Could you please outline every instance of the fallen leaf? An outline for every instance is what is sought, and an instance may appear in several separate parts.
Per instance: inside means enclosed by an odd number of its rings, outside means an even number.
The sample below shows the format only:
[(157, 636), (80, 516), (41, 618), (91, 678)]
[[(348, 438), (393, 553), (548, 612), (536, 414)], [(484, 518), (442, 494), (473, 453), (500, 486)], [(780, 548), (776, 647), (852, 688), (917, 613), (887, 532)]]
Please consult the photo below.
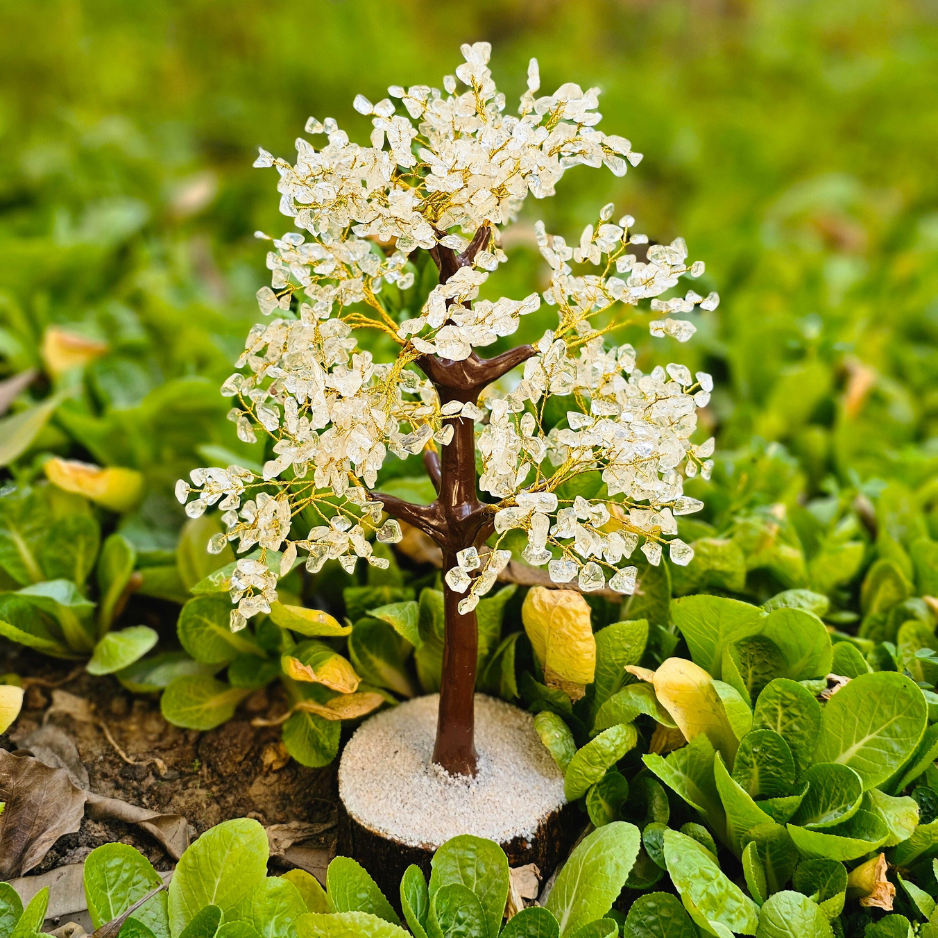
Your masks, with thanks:
[(525, 908), (527, 904), (526, 900), (532, 901), (537, 899), (540, 886), (540, 870), (534, 863), (509, 869), (509, 892), (505, 917), (509, 920)]
[(60, 728), (50, 724), (46, 724), (29, 734), (19, 743), (23, 750), (27, 750), (44, 764), (52, 768), (61, 768), (66, 771), (72, 784), (86, 792), (90, 786), (88, 771), (81, 760), (78, 750), (72, 738)]
[(0, 818), (0, 881), (20, 876), (39, 864), (59, 837), (79, 830), (84, 811), (85, 793), (74, 785), (63, 768), (51, 768), (32, 756), (18, 756), (0, 749), (0, 800), (7, 806)]
[(595, 675), (596, 645), (591, 624), (590, 607), (580, 593), (570, 590), (554, 590), (534, 586), (526, 595), (522, 608), (523, 624), (548, 686), (560, 688), (574, 701), (585, 695), (585, 686), (593, 681)]
[(859, 898), (860, 905), (867, 908), (874, 907), (889, 911), (893, 910), (893, 902), (896, 892), (895, 886), (886, 878), (888, 866), (884, 853), (880, 854), (850, 872), (848, 877), (847, 890), (850, 899)]
[(852, 680), (848, 677), (831, 673), (825, 676), (828, 684), (827, 688), (818, 695), (819, 699), (826, 701), (830, 699), (834, 694)]
[(282, 824), (275, 824), (265, 828), (269, 842), (271, 857), (283, 857), (288, 850), (295, 845), (302, 844), (330, 830), (335, 827), (335, 819), (327, 822), (315, 823), (295, 821)]
[(183, 816), (174, 814), (164, 814), (130, 804), (119, 799), (109, 798), (88, 791), (87, 796), (87, 812), (89, 817), (96, 820), (115, 820), (135, 825), (150, 834), (174, 860), (178, 860), (189, 844), (188, 822)]

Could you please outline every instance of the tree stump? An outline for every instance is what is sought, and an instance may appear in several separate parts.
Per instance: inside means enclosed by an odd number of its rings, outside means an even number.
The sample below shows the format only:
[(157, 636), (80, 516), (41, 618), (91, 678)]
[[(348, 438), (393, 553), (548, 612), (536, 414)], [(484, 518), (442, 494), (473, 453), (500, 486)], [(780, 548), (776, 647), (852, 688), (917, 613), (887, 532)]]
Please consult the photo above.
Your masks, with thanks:
[(434, 851), (453, 835), (470, 834), (500, 842), (512, 867), (535, 863), (545, 880), (571, 849), (585, 821), (577, 804), (567, 804), (563, 795), (563, 774), (537, 736), (531, 715), (501, 701), (476, 694), (475, 710), (478, 769), (475, 779), (448, 775), (431, 762), (436, 726), (438, 697), (434, 695), (409, 701), (366, 722), (356, 732), (344, 751), (339, 770), (338, 853), (358, 860), (396, 906), (399, 902), (399, 883), (408, 865), (415, 864), (428, 876)]

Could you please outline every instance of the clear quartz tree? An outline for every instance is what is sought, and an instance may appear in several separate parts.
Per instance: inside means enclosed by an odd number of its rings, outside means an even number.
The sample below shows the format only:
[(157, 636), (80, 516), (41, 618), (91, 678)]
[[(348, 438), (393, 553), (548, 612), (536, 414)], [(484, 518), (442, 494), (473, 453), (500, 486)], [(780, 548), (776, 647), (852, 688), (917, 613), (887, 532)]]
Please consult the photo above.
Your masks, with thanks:
[[(227, 532), (214, 537), (208, 548), (219, 552), (230, 540), (242, 555), (231, 580), (232, 630), (271, 608), (279, 579), (304, 555), (307, 570), (317, 572), (332, 558), (351, 572), (360, 558), (379, 568), (388, 562), (373, 553), (373, 541), (395, 543), (406, 523), (428, 535), (443, 551), (446, 639), (434, 761), (453, 774), (474, 775), (473, 710), (477, 648), (476, 605), (513, 557), (504, 541), (517, 528), (527, 533), (522, 557), (559, 585), (632, 593), (637, 573), (629, 558), (637, 548), (656, 566), (666, 546), (672, 563), (689, 564), (694, 551), (677, 536), (676, 516), (696, 511), (702, 504), (683, 494), (683, 478), (711, 472), (713, 441), (693, 445), (697, 408), (709, 402), (711, 377), (675, 363), (642, 373), (631, 345), (608, 346), (604, 337), (650, 299), (650, 334), (687, 341), (696, 329), (682, 314), (717, 307), (718, 297), (692, 291), (665, 299), (682, 277), (703, 274), (703, 262), (688, 263), (684, 240), (649, 246), (628, 215), (613, 222), (613, 205), (606, 205), (573, 246), (536, 224), (537, 242), (551, 272), (548, 289), (520, 299), (478, 300), (481, 285), (507, 258), (499, 246), (499, 229), (514, 220), (526, 197), (549, 198), (567, 168), (605, 166), (619, 177), (642, 159), (626, 139), (599, 132), (598, 91), (569, 83), (541, 97), (537, 61), (532, 59), (518, 114), (509, 114), (488, 70), (490, 44), (463, 45), (464, 62), (438, 88), (395, 86), (375, 105), (359, 94), (354, 108), (373, 119), (370, 147), (353, 143), (332, 119), (308, 121), (307, 134), (327, 138), (319, 150), (300, 137), (295, 166), (262, 150), (255, 166), (277, 168), (282, 209), (297, 229), (275, 240), (267, 259), (273, 285), (257, 292), (265, 322), (255, 325), (222, 393), (238, 400), (229, 415), (244, 442), (269, 437), (273, 454), (260, 475), (238, 466), (196, 469), (176, 489), (191, 518), (218, 503)], [(374, 490), (387, 454), (400, 458), (420, 454), (438, 495), (430, 506), (416, 505)], [(412, 288), (417, 251), (428, 252), (440, 274), (417, 316), (398, 323), (382, 300), (382, 284)], [(556, 309), (556, 325), (537, 342), (484, 359), (477, 351), (512, 333), (543, 301)], [(379, 362), (355, 340), (361, 328), (380, 330), (399, 348), (394, 361)], [(559, 498), (562, 484), (587, 471), (600, 471), (604, 486), (595, 498)], [(563, 425), (545, 430), (545, 403), (554, 394), (572, 402)], [(299, 514), (309, 509), (321, 522), (307, 532), (297, 531)], [(280, 551), (279, 572), (270, 561)]]

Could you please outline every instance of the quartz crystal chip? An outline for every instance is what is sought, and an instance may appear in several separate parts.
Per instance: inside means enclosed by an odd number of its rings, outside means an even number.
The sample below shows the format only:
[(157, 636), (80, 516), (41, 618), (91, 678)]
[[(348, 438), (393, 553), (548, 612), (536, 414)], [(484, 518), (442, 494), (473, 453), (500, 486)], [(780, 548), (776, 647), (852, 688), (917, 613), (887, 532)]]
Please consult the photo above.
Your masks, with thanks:
[(662, 549), (659, 543), (650, 540), (643, 544), (641, 549), (649, 563), (657, 567), (660, 563), (662, 555)]
[(208, 506), (206, 501), (205, 501), (200, 497), (186, 504), (185, 509), (186, 515), (190, 518), (194, 519), (200, 517), (205, 511)]
[(284, 551), (281, 559), (280, 572), (280, 577), (284, 576), (291, 571), (296, 560), (297, 556), (297, 547), (295, 543), (290, 543)]
[(229, 626), (231, 632), (237, 632), (245, 628), (247, 624), (246, 618), (236, 609), (232, 609), (229, 618)]
[(377, 540), (382, 543), (397, 543), (402, 539), (403, 535), (399, 522), (395, 519), (389, 519), (382, 527), (377, 530), (376, 535)]
[(600, 589), (605, 585), (605, 577), (601, 567), (597, 563), (590, 561), (579, 570), (578, 583), (579, 588), (585, 592)]
[(350, 574), (353, 573), (357, 562), (358, 556), (346, 554), (346, 555), (339, 557), (339, 562), (345, 572)]
[(669, 556), (671, 561), (676, 564), (682, 566), (688, 565), (694, 557), (694, 549), (679, 538), (673, 538), (669, 544)]
[(618, 592), (630, 595), (634, 593), (636, 582), (637, 567), (631, 566), (618, 570), (609, 582), (609, 587)]
[(556, 559), (551, 561), (548, 566), (548, 572), (552, 581), (556, 583), (565, 583), (570, 581), (578, 574), (578, 566), (575, 561), (568, 559)]
[(453, 591), (460, 593), (465, 592), (472, 583), (472, 579), (466, 571), (461, 566), (456, 566), (448, 570), (445, 576), (446, 582)]
[(191, 491), (191, 487), (183, 480), (177, 480), (175, 487), (175, 496), (180, 504), (185, 504)]
[(225, 534), (219, 534), (221, 533), (213, 535), (209, 540), (208, 545), (208, 552), (212, 554), (218, 554), (222, 552), (227, 544), (227, 538)]
[(544, 548), (536, 548), (529, 544), (522, 551), (522, 556), (527, 562), (533, 566), (542, 566), (551, 560), (552, 555), (550, 551)]
[(478, 552), (475, 547), (470, 547), (457, 552), (456, 557), (459, 566), (466, 570), (474, 570), (479, 568), (480, 564), (480, 560)]
[(460, 601), (457, 607), (458, 611), (462, 616), (474, 611), (479, 601), (479, 597), (473, 593)]

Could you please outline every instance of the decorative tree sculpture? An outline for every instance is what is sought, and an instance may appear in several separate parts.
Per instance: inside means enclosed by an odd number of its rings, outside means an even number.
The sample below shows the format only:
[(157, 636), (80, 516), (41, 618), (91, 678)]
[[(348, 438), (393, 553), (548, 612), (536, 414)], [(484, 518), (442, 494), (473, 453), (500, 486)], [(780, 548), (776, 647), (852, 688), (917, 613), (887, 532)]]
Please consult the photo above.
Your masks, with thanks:
[[(524, 345), (485, 360), (476, 351), (517, 330), (519, 317), (537, 310), (542, 298), (476, 300), (482, 284), (507, 257), (499, 247), (498, 228), (513, 220), (527, 195), (551, 197), (563, 172), (574, 165), (605, 166), (620, 176), (642, 159), (625, 139), (599, 132), (596, 90), (565, 83), (553, 95), (538, 97), (538, 67), (532, 59), (518, 116), (508, 115), (488, 69), (489, 44), (463, 45), (464, 63), (436, 89), (394, 87), (375, 105), (358, 95), (355, 109), (374, 116), (370, 147), (354, 144), (332, 119), (308, 121), (306, 131), (328, 137), (320, 150), (299, 138), (295, 167), (262, 151), (255, 165), (277, 167), (282, 210), (298, 229), (274, 241), (268, 260), (273, 286), (258, 291), (259, 308), (273, 319), (254, 326), (224, 392), (240, 401), (230, 414), (241, 440), (252, 442), (259, 431), (271, 438), (273, 455), (260, 476), (239, 467), (197, 469), (176, 491), (191, 518), (219, 501), (228, 533), (213, 538), (210, 551), (237, 540), (239, 553), (260, 548), (254, 559), (241, 559), (232, 578), (232, 630), (276, 600), (277, 575), (266, 552), (282, 551), (281, 576), (292, 568), (301, 549), (311, 572), (335, 558), (350, 572), (359, 558), (384, 567), (369, 541), (397, 542), (405, 522), (430, 536), (442, 549), (445, 587), (445, 641), (435, 761), (450, 773), (474, 775), (473, 704), (477, 650), (476, 605), (512, 557), (502, 542), (513, 528), (527, 531), (524, 561), (547, 569), (553, 582), (591, 591), (607, 586), (626, 595), (634, 589), (636, 570), (626, 560), (639, 545), (649, 563), (659, 564), (666, 543), (673, 563), (687, 564), (694, 551), (677, 537), (675, 517), (702, 506), (682, 493), (683, 475), (710, 474), (712, 441), (693, 446), (697, 407), (707, 404), (712, 380), (677, 363), (641, 373), (632, 346), (606, 347), (603, 334), (630, 321), (620, 311), (672, 290), (681, 275), (700, 276), (703, 263), (687, 264), (684, 241), (649, 246), (644, 261), (627, 250), (649, 244), (628, 215), (613, 223), (609, 204), (573, 247), (536, 225), (538, 245), (553, 274), (542, 299), (557, 309), (557, 323), (535, 346)], [(419, 505), (373, 491), (388, 452), (401, 459), (420, 452), (438, 494), (431, 506)], [(382, 300), (382, 284), (412, 289), (417, 251), (428, 251), (440, 274), (417, 316), (398, 323)], [(395, 361), (379, 362), (356, 344), (355, 329), (381, 330), (400, 347)], [(564, 500), (556, 492), (565, 481), (591, 469), (601, 471), (604, 486), (596, 497)], [(667, 314), (715, 308), (719, 299), (690, 292), (672, 299), (651, 299), (650, 310)], [(686, 341), (696, 330), (685, 318), (652, 320), (650, 334)], [(544, 431), (545, 401), (560, 394), (570, 402), (565, 424)], [(311, 508), (322, 522), (297, 536), (296, 516)], [(511, 385), (499, 381), (522, 364), (524, 373)], [(394, 97), (410, 116), (397, 114)], [(484, 469), (476, 478), (477, 450)]]

